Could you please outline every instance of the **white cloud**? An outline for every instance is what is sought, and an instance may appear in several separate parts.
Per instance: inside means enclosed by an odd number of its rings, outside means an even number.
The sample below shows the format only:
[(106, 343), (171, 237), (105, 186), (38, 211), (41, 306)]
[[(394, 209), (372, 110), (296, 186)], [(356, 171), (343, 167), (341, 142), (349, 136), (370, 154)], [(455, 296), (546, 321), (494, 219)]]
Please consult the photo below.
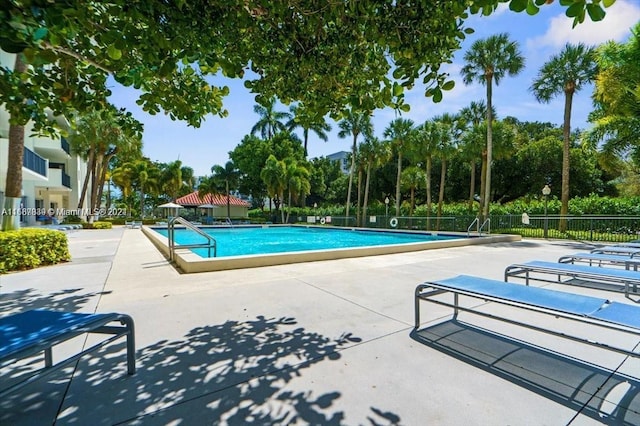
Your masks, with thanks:
[(548, 46), (557, 48), (569, 43), (576, 44), (581, 42), (590, 45), (596, 45), (611, 40), (622, 41), (630, 34), (630, 30), (640, 19), (640, 5), (634, 1), (617, 0), (612, 6), (606, 9), (606, 16), (602, 21), (594, 22), (587, 17), (583, 23), (572, 28), (573, 20), (562, 14), (551, 18), (547, 30), (543, 35), (527, 40), (527, 46), (531, 49), (537, 49)]

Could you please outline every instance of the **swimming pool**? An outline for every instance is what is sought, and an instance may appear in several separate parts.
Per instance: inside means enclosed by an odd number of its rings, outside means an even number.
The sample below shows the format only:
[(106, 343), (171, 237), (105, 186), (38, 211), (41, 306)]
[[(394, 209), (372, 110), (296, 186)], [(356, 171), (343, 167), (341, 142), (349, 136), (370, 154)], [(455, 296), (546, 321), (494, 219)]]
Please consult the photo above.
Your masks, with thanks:
[[(445, 234), (420, 231), (375, 230), (356, 228), (352, 229), (338, 228), (331, 226), (297, 225), (290, 226), (282, 225), (241, 225), (233, 228), (221, 227), (202, 227), (203, 230), (211, 229), (218, 242), (218, 257), (209, 258), (200, 256), (190, 250), (177, 248), (174, 255), (175, 265), (184, 273), (215, 271), (318, 261), (381, 255), (489, 243), (518, 241), (522, 237), (513, 235), (494, 235), (468, 238), (466, 234), (449, 232)], [(250, 251), (262, 237), (251, 236), (251, 232), (268, 232), (276, 234), (298, 232), (306, 239), (316, 236), (343, 246), (335, 248), (323, 248), (318, 244), (301, 251), (286, 251), (291, 249), (290, 242), (287, 238), (271, 239), (264, 238), (263, 243), (270, 245), (270, 252), (261, 254), (251, 253), (222, 255), (223, 251), (231, 248), (243, 238), (247, 238)], [(142, 231), (159, 250), (169, 257), (168, 241), (166, 228), (142, 226)], [(348, 239), (364, 238), (360, 245), (346, 245)], [(371, 245), (375, 241), (380, 241), (385, 238), (386, 243)], [(223, 239), (222, 235), (226, 235), (231, 239), (226, 244)], [(197, 242), (201, 242), (205, 239), (200, 236)], [(176, 227), (176, 236), (180, 230)]]
[[(215, 238), (217, 245), (217, 257), (249, 255), (260, 255), (278, 253), (350, 248), (413, 243), (461, 238), (457, 236), (444, 236), (421, 233), (393, 232), (385, 232), (357, 229), (343, 229), (312, 227), (288, 227), (254, 227), (232, 228), (202, 228), (203, 231)], [(203, 237), (190, 230), (184, 229), (175, 229), (175, 244), (183, 245), (201, 243), (205, 241)], [(209, 257), (207, 248), (190, 249), (202, 257)], [(168, 233), (166, 229), (155, 229), (162, 235), (167, 237)]]

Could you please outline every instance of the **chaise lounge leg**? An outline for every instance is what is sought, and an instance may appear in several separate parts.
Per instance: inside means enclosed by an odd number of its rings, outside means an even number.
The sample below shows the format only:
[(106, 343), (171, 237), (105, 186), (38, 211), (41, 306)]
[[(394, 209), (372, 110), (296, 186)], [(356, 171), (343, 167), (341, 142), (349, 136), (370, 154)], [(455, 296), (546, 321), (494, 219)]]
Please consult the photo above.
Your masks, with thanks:
[(135, 342), (134, 323), (132, 317), (126, 316), (121, 320), (128, 330), (128, 333), (126, 337), (127, 351), (127, 371), (129, 375), (133, 375), (136, 371), (135, 356)]
[(44, 356), (45, 366), (46, 368), (50, 368), (53, 364), (52, 357), (52, 348), (48, 348), (44, 350)]

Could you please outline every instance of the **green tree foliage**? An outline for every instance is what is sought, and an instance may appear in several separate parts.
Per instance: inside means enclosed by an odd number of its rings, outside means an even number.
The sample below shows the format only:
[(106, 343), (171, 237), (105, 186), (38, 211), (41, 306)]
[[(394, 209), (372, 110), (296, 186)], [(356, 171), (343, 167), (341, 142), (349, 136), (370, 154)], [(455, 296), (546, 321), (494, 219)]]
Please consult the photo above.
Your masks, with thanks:
[(328, 137), (327, 132), (331, 131), (331, 126), (325, 121), (324, 117), (319, 117), (311, 112), (302, 105), (293, 105), (290, 109), (293, 116), (287, 123), (288, 130), (291, 131), (298, 127), (302, 128), (303, 132), (303, 142), (305, 158), (308, 156), (308, 141), (309, 131), (313, 131), (322, 141), (328, 141)]
[[(95, 111), (78, 117), (74, 125), (74, 132), (69, 138), (70, 145), (74, 151), (87, 161), (87, 173), (81, 191), (78, 206), (79, 210), (84, 206), (85, 196), (89, 199), (89, 210), (93, 211), (99, 207), (110, 161), (117, 155), (121, 154), (126, 155), (134, 154), (139, 155), (142, 148), (141, 134), (130, 130), (132, 126), (136, 126), (137, 122), (128, 115), (112, 108), (101, 111)], [(130, 121), (130, 126), (122, 124)]]
[(596, 59), (599, 68), (595, 83), (595, 88), (593, 96), (596, 108), (588, 119), (595, 125), (590, 134), (591, 142), (594, 146), (603, 141), (601, 149), (601, 163), (608, 170), (612, 172), (619, 172), (624, 169), (621, 161), (628, 159), (634, 162), (636, 169), (640, 164), (640, 106), (640, 23), (632, 29), (632, 35), (626, 43), (617, 43), (612, 41), (600, 46), (597, 50)]
[[(18, 54), (15, 67), (0, 69), (0, 102), (9, 112), (11, 119), (6, 196), (20, 197), (24, 125), (31, 120), (36, 131), (54, 132), (57, 125), (47, 118), (50, 110), (56, 116), (69, 116), (75, 111), (87, 112), (106, 108), (110, 92), (105, 83), (110, 75), (119, 83), (140, 90), (139, 105), (150, 114), (163, 113), (197, 127), (208, 114), (227, 115), (222, 101), (229, 88), (212, 86), (205, 77), (220, 74), (229, 77), (246, 78), (245, 86), (255, 93), (258, 104), (265, 105), (274, 95), (286, 105), (298, 100), (318, 115), (339, 118), (348, 106), (360, 111), (370, 111), (387, 106), (407, 111), (402, 88), (412, 87), (419, 78), (428, 85), (425, 94), (437, 102), (442, 99), (442, 91), (453, 88), (453, 82), (440, 70), (441, 64), (448, 62), (471, 29), (464, 27), (470, 13), (492, 14), (503, 0), (419, 0), (408, 7), (405, 2), (368, 0), (317, 4), (311, 1), (292, 2), (288, 0), (232, 0), (221, 2), (198, 0), (167, 2), (153, 0), (94, 2), (80, 1), (8, 0), (0, 7), (0, 47), (7, 52)], [(600, 20), (612, 0), (562, 0), (568, 16), (580, 23), (588, 13), (592, 20)], [(536, 13), (543, 0), (509, 0), (511, 10)]]
[(240, 174), (238, 189), (241, 193), (246, 194), (251, 196), (253, 200), (263, 200), (267, 194), (264, 183), (260, 175), (266, 161), (270, 154), (270, 144), (266, 141), (255, 136), (247, 135), (243, 139), (229, 154), (231, 160), (236, 166)]
[(183, 166), (181, 160), (175, 160), (175, 161), (161, 165), (160, 186), (163, 192), (170, 200), (174, 200), (179, 197), (187, 194), (193, 191), (194, 183), (194, 176), (193, 169), (187, 166)]
[(274, 135), (287, 129), (287, 127), (284, 120), (289, 120), (293, 117), (290, 113), (282, 111), (275, 111), (276, 97), (270, 97), (265, 102), (263, 106), (259, 104), (254, 106), (254, 112), (259, 115), (260, 119), (252, 128), (251, 131), (252, 136), (259, 132), (263, 139), (268, 140), (272, 139)]
[(316, 202), (319, 204), (323, 202), (332, 203), (340, 203), (345, 199), (347, 186), (346, 181), (347, 177), (342, 173), (339, 161), (333, 161), (325, 157), (313, 158), (310, 163), (310, 181), (311, 185), (309, 202)]

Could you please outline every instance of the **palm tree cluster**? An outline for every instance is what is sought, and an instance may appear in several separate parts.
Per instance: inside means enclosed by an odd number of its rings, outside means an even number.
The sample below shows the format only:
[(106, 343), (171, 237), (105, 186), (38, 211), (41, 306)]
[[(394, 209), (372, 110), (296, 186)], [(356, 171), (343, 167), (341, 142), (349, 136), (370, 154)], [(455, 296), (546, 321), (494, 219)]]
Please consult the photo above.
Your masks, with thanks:
[[(564, 94), (564, 117), (561, 135), (550, 123), (523, 123), (512, 117), (498, 118), (493, 101), (493, 91), (506, 77), (516, 75), (524, 68), (525, 62), (517, 43), (509, 39), (508, 34), (497, 34), (486, 39), (476, 41), (465, 54), (461, 75), (465, 84), (479, 83), (486, 87), (486, 99), (474, 101), (454, 114), (441, 114), (419, 123), (400, 117), (395, 118), (381, 132), (383, 138), (375, 137), (371, 119), (372, 111), (347, 110), (338, 123), (338, 137), (351, 139), (349, 172), (343, 176), (321, 159), (307, 160), (309, 133), (314, 132), (320, 140), (327, 141), (331, 126), (300, 103), (285, 111), (278, 111), (276, 98), (265, 99), (263, 104), (253, 107), (259, 119), (245, 138), (230, 154), (231, 160), (223, 166), (213, 165), (211, 176), (203, 177), (198, 186), (200, 194), (229, 194), (236, 189), (253, 196), (258, 206), (265, 195), (274, 203), (282, 222), (288, 222), (292, 206), (305, 206), (318, 201), (337, 202), (346, 200), (344, 211), (348, 218), (355, 204), (357, 225), (365, 224), (371, 200), (391, 199), (395, 216), (400, 216), (406, 202), (410, 216), (424, 202), (430, 228), (432, 212), (439, 219), (442, 215), (445, 197), (467, 200), (469, 212), (475, 211), (475, 201), (479, 202), (477, 213), (481, 219), (489, 217), (489, 203), (520, 197), (548, 182), (552, 176), (561, 183), (562, 214), (567, 214), (570, 190), (581, 192), (579, 181), (570, 186), (569, 174), (579, 172), (588, 177), (589, 182), (597, 182), (602, 173), (590, 159), (596, 148), (594, 144), (578, 152), (579, 135), (571, 130), (571, 109), (574, 95), (598, 76), (598, 66), (607, 72), (597, 77), (603, 82), (618, 83), (618, 98), (607, 97), (606, 91), (597, 92), (599, 133), (592, 138), (597, 140), (607, 133), (611, 115), (627, 117), (627, 123), (638, 118), (632, 112), (639, 96), (626, 96), (622, 80), (633, 86), (635, 68), (625, 65), (638, 56), (637, 41), (625, 49), (614, 43), (597, 50), (582, 44), (566, 46), (541, 67), (530, 88), (537, 101), (548, 102), (556, 96)], [(139, 210), (144, 213), (145, 193), (173, 199), (194, 185), (191, 174), (177, 161), (163, 166), (141, 157), (116, 162), (110, 179), (122, 189), (123, 198), (128, 199), (134, 190), (138, 192)], [(561, 141), (561, 166), (558, 171), (543, 166), (522, 176), (515, 176), (518, 162), (533, 162), (531, 155), (550, 154)], [(627, 137), (616, 145), (628, 148)], [(629, 100), (623, 105), (615, 101), (622, 98)], [(437, 209), (433, 210), (434, 196), (437, 196)], [(302, 129), (302, 139), (293, 132)], [(559, 164), (549, 160), (549, 167)], [(519, 187), (514, 181), (524, 181)]]

